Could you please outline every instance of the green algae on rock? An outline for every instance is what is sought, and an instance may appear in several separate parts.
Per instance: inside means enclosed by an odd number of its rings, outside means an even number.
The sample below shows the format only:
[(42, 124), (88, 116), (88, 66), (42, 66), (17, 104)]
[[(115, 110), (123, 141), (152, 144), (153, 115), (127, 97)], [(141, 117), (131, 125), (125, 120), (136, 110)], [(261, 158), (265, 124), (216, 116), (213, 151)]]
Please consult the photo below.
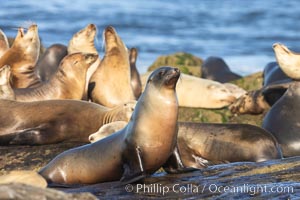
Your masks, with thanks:
[(203, 60), (189, 53), (182, 52), (178, 52), (173, 54), (165, 55), (158, 57), (156, 61), (148, 68), (148, 71), (153, 71), (153, 70), (162, 66), (167, 66), (178, 67), (182, 73), (193, 75), (199, 77), (201, 77), (201, 66), (203, 62)]

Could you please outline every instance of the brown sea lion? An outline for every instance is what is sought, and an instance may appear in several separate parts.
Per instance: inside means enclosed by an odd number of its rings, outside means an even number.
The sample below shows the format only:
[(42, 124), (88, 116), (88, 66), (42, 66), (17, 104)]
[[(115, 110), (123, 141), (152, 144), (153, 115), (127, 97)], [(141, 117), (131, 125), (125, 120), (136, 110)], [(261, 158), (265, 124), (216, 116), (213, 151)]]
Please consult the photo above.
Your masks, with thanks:
[(231, 71), (227, 64), (225, 62), (222, 58), (216, 57), (211, 56), (206, 59), (202, 65), (202, 78), (208, 79), (216, 81), (223, 83), (229, 82), (237, 79), (241, 79), (239, 78), (243, 77)]
[(15, 95), (15, 100), (20, 101), (38, 101), (42, 100), (65, 99), (70, 99), (81, 100), (84, 94), (86, 77), (87, 70), (98, 58), (98, 54), (91, 54), (75, 53), (65, 57), (62, 61), (55, 75), (52, 76), (48, 82), (41, 83), (38, 87), (32, 88), (21, 88), (13, 90)]
[[(282, 157), (280, 148), (275, 138), (270, 133), (259, 127), (247, 124), (228, 124), (206, 123), (178, 122), (178, 131), (177, 146), (181, 161), (185, 167), (195, 168), (199, 169), (209, 165), (230, 162), (239, 162), (244, 161), (259, 162)], [(101, 127), (98, 132), (90, 135), (89, 138), (90, 142), (95, 142), (104, 138), (123, 128), (127, 122), (123, 121), (116, 121)], [(165, 170), (171, 172), (175, 170), (173, 165), (169, 166), (165, 165)]]
[(38, 29), (37, 25), (31, 25), (28, 29), (27, 33), (25, 34), (22, 27), (18, 29), (18, 33), (13, 44), (11, 48), (5, 52), (5, 53), (0, 59), (0, 68), (6, 65), (10, 65), (12, 72), (12, 86), (15, 88), (22, 88), (33, 87), (39, 84), (40, 80), (34, 72), (34, 67), (37, 61), (39, 56), (40, 46), (40, 42), (38, 34)]
[(300, 156), (300, 127), (298, 118), (300, 106), (300, 81), (295, 81), (290, 84), (288, 90), (284, 94), (270, 109), (265, 116), (263, 120), (262, 127), (267, 130), (274, 135), (278, 142), (281, 146), (283, 152), (283, 156), (287, 157), (294, 156)]
[(178, 69), (167, 67), (156, 69), (150, 76), (146, 88), (139, 99), (128, 125), (120, 131), (94, 143), (83, 146), (66, 151), (59, 155), (55, 158), (39, 172), (48, 182), (68, 184), (75, 184), (79, 183), (88, 184), (110, 181), (120, 180), (125, 183), (135, 182), (148, 174), (152, 174), (162, 166), (170, 156), (176, 145), (177, 131), (178, 106), (175, 88), (180, 74)]
[(8, 40), (4, 32), (0, 29), (0, 59), (2, 55), (9, 49), (9, 45)]
[(123, 103), (132, 100), (137, 100), (132, 89), (131, 82), (130, 68), (128, 51), (125, 45), (113, 27), (109, 26), (104, 29), (105, 55), (101, 61), (100, 65), (92, 76), (90, 80), (89, 87), (89, 96), (92, 101), (108, 107), (112, 107)]
[(136, 66), (136, 62), (138, 54), (138, 52), (136, 48), (131, 48), (129, 51), (130, 70), (131, 74), (131, 84), (135, 97), (138, 99), (142, 92), (142, 85), (140, 75), (138, 71)]
[(300, 54), (298, 53), (296, 53), (288, 49), (285, 45), (277, 43), (276, 42), (273, 46), (273, 48), (277, 62), (282, 70), (288, 77), (293, 79), (298, 80), (300, 79)]
[(26, 102), (20, 102), (8, 100), (0, 100), (0, 145), (18, 144), (37, 145), (56, 143), (65, 141), (88, 142), (88, 136), (96, 131), (104, 124), (116, 121), (129, 121), (131, 115), (135, 106), (135, 102), (129, 102), (114, 108), (107, 108), (100, 105), (84, 101), (72, 100), (55, 100)]
[(45, 52), (38, 61), (35, 67), (35, 72), (40, 79), (41, 81), (45, 82), (49, 80), (50, 80), (50, 78), (56, 71), (59, 65), (62, 60), (67, 54), (67, 48), (65, 45), (59, 44), (54, 44), (47, 48)]
[[(75, 34), (73, 36), (69, 42), (68, 47), (68, 54), (77, 53), (77, 52), (86, 53), (91, 53), (99, 55), (99, 54), (96, 48), (94, 42), (96, 37), (97, 31), (97, 27), (93, 24), (88, 24), (85, 28), (79, 31)], [(99, 56), (98, 57), (98, 58), (89, 68), (87, 72), (86, 79), (85, 91), (83, 97), (84, 100), (88, 100), (88, 87), (91, 77), (97, 69), (101, 61)]]

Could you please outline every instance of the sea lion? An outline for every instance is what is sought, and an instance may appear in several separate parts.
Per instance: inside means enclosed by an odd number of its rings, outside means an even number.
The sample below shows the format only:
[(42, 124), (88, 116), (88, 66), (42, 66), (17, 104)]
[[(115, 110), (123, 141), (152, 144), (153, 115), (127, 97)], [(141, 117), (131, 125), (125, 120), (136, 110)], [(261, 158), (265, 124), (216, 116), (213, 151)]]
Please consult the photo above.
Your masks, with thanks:
[(40, 46), (40, 42), (38, 34), (38, 29), (37, 25), (33, 24), (28, 29), (27, 33), (25, 35), (23, 28), (18, 28), (18, 33), (13, 44), (11, 48), (5, 52), (5, 53), (0, 59), (0, 68), (6, 65), (10, 65), (12, 72), (12, 86), (15, 88), (24, 88), (37, 86), (41, 82), (34, 72), (34, 67), (37, 61), (39, 56)]
[(10, 66), (6, 65), (1, 68), (0, 69), (0, 99), (4, 99), (13, 100), (15, 99), (15, 95), (13, 89), (11, 87), (10, 83), (11, 73)]
[(138, 54), (138, 52), (136, 48), (131, 48), (129, 51), (130, 70), (131, 74), (131, 84), (135, 97), (138, 99), (142, 92), (142, 85), (140, 75), (138, 71), (136, 66), (136, 62)]
[(176, 145), (177, 130), (178, 105), (175, 88), (177, 81), (180, 75), (180, 71), (175, 68), (163, 67), (154, 71), (148, 79), (146, 88), (140, 97), (130, 120), (127, 126), (123, 129), (105, 138), (94, 143), (83, 146), (66, 151), (59, 155), (38, 172), (49, 182), (68, 184), (75, 184), (79, 183), (88, 184), (110, 181), (120, 180), (124, 183), (134, 182), (142, 178), (148, 174), (152, 174), (162, 166), (170, 156)]
[(2, 55), (9, 49), (9, 45), (8, 40), (4, 32), (0, 29), (0, 59)]
[[(212, 108), (210, 109), (218, 108), (222, 108), (229, 105), (242, 95), (246, 93), (246, 91), (233, 84), (227, 85), (212, 80), (204, 79), (193, 76), (182, 74), (180, 80), (177, 84), (177, 93), (179, 104), (179, 106), (183, 107), (204, 108)], [(145, 81), (148, 76), (148, 73), (141, 75), (142, 82), (144, 86)]]
[(207, 58), (202, 65), (202, 78), (204, 78), (216, 81), (223, 83), (229, 82), (240, 78), (243, 77), (231, 71), (227, 64), (225, 62), (222, 58), (210, 56), (210, 57)]
[(50, 80), (50, 78), (56, 71), (61, 61), (67, 54), (67, 48), (65, 45), (61, 44), (54, 44), (47, 48), (45, 52), (38, 61), (35, 67), (35, 72), (42, 82), (46, 82), (46, 81)]
[(285, 74), (282, 70), (278, 65), (277, 62), (269, 62), (265, 67), (263, 73), (263, 86), (265, 86), (279, 82), (284, 80), (289, 81), (287, 80), (292, 81), (289, 77), (285, 75)]
[[(259, 127), (247, 124), (228, 124), (206, 123), (178, 122), (178, 129), (177, 146), (181, 161), (185, 167), (194, 168), (203, 168), (209, 165), (230, 162), (239, 162), (244, 161), (259, 162), (273, 159), (282, 158), (281, 151), (279, 146), (274, 136), (265, 130)], [(123, 128), (127, 122), (123, 121), (116, 121), (101, 127), (96, 133), (90, 135), (89, 138), (90, 142), (95, 142), (102, 139)], [(165, 170), (170, 172), (174, 171), (174, 162), (173, 164), (164, 166)]]
[[(15, 100), (20, 101), (37, 101), (42, 100), (65, 99), (74, 99), (81, 100), (84, 94), (86, 77), (87, 70), (98, 58), (98, 54), (91, 54), (75, 53), (65, 57), (62, 61), (55, 75), (52, 76), (48, 82), (43, 82), (38, 87), (32, 88), (21, 88), (13, 90), (15, 95)], [(6, 95), (9, 96), (9, 94)]]
[(300, 54), (298, 53), (296, 53), (288, 49), (285, 45), (277, 43), (276, 42), (273, 46), (273, 48), (277, 62), (282, 70), (288, 77), (293, 79), (298, 80), (300, 79)]
[[(85, 28), (79, 31), (75, 34), (73, 36), (69, 42), (68, 47), (68, 54), (76, 53), (78, 52), (87, 53), (91, 53), (99, 55), (99, 54), (96, 48), (94, 42), (96, 37), (97, 31), (97, 27), (93, 24), (88, 24)], [(87, 72), (86, 79), (85, 91), (83, 97), (84, 100), (88, 100), (88, 87), (91, 77), (94, 73), (98, 67), (101, 61), (99, 56), (98, 57), (98, 58), (89, 68)]]
[(107, 26), (104, 31), (105, 50), (105, 54), (99, 66), (95, 72), (92, 76), (90, 80), (89, 87), (89, 96), (92, 101), (108, 107), (112, 107), (123, 103), (132, 100), (136, 100), (131, 84), (130, 66), (129, 61), (129, 56), (128, 51), (125, 45), (115, 30), (112, 26)]
[(129, 102), (114, 108), (107, 108), (97, 104), (84, 101), (72, 100), (52, 100), (28, 102), (20, 102), (8, 100), (0, 100), (0, 145), (18, 144), (39, 145), (56, 143), (65, 141), (88, 142), (88, 136), (96, 131), (104, 124), (116, 121), (129, 121), (131, 115), (135, 106), (135, 102)]
[(284, 94), (271, 108), (267, 113), (264, 118), (262, 123), (262, 127), (272, 133), (278, 141), (281, 146), (283, 153), (284, 157), (296, 156), (300, 155), (300, 129), (298, 117), (299, 113), (300, 105), (300, 81), (293, 81), (289, 86), (288, 90)]

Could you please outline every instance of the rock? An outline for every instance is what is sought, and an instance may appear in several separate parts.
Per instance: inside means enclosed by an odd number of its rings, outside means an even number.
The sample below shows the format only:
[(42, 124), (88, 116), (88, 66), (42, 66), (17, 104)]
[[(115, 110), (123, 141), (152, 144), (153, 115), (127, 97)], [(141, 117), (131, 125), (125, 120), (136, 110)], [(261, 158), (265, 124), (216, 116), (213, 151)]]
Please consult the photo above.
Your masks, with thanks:
[(8, 184), (0, 185), (0, 199), (10, 200), (16, 200), (14, 199), (21, 200), (39, 200), (43, 199), (52, 200), (74, 200), (78, 199), (83, 200), (95, 200), (98, 198), (93, 195), (89, 193), (78, 193), (70, 194), (53, 189), (45, 189), (28, 185), (24, 184), (16, 183), (12, 183), (14, 184)]
[(28, 170), (21, 170), (17, 171), (10, 171), (8, 174), (0, 176), (0, 184), (19, 183), (27, 184), (30, 185), (38, 187), (45, 188), (47, 187), (47, 183), (45, 179), (40, 175), (37, 172)]
[(201, 78), (201, 71), (202, 59), (195, 56), (191, 54), (182, 52), (172, 54), (158, 57), (156, 61), (148, 68), (148, 71), (153, 71), (153, 70), (162, 66), (167, 66), (178, 67), (181, 71), (183, 73), (196, 76)]
[(211, 166), (207, 168), (189, 173), (175, 174), (157, 173), (151, 177), (145, 178), (142, 182), (133, 184), (122, 185), (118, 182), (110, 182), (72, 188), (56, 188), (66, 192), (90, 192), (100, 198), (107, 199), (163, 199), (251, 199), (292, 199), (300, 197), (300, 185), (299, 181), (300, 175), (300, 156), (291, 158), (274, 160), (259, 163), (247, 162), (241, 162)]

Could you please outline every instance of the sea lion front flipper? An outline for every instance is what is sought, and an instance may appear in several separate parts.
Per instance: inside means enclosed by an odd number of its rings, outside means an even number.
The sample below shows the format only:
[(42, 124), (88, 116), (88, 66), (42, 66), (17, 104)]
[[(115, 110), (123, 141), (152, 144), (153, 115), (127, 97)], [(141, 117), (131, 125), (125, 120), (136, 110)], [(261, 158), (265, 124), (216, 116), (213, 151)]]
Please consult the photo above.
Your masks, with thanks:
[[(146, 177), (146, 173), (143, 166), (142, 160), (142, 156), (140, 147), (134, 147), (136, 148), (132, 151), (129, 151), (132, 149), (127, 149), (127, 151), (123, 156), (124, 162), (123, 166), (124, 170), (122, 178), (119, 180), (124, 184), (133, 183)], [(135, 154), (132, 154), (132, 152), (135, 152)]]
[(162, 166), (164, 170), (168, 173), (173, 174), (180, 173), (184, 173), (193, 171), (198, 170), (198, 169), (190, 167), (185, 167), (182, 161), (177, 147), (176, 146), (173, 152), (169, 158), (163, 166)]

